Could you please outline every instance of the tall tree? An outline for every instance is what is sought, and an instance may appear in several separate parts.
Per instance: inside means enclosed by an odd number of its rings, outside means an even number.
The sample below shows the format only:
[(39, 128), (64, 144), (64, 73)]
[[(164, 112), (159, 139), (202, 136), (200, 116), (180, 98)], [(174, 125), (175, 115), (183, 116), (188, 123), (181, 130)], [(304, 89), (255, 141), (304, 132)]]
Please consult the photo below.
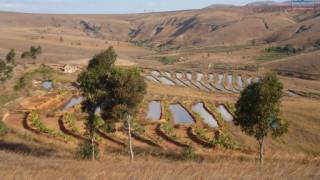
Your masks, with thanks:
[(14, 65), (15, 63), (15, 59), (16, 53), (14, 49), (11, 49), (7, 55), (6, 54), (6, 59), (7, 63)]
[(257, 82), (250, 85), (242, 92), (240, 97), (236, 104), (236, 116), (235, 123), (240, 126), (243, 131), (247, 134), (256, 138), (259, 144), (259, 150), (260, 164), (263, 165), (264, 153), (264, 142), (266, 135), (267, 137), (270, 132), (274, 138), (278, 137), (286, 133), (288, 128), (288, 122), (281, 117), (280, 104), (280, 100), (282, 96), (282, 92), (283, 86), (274, 73), (269, 73), (259, 82)]
[[(129, 146), (130, 150), (131, 160), (133, 160), (134, 156), (132, 142), (131, 129), (132, 119), (136, 115), (138, 106), (141, 102), (146, 92), (146, 84), (143, 78), (140, 74), (139, 69), (135, 68), (114, 68), (111, 75), (110, 79), (106, 80), (103, 84), (105, 84), (105, 90), (109, 93), (109, 98), (104, 101), (103, 107), (106, 117), (110, 117), (115, 120), (120, 120), (124, 121), (127, 127), (129, 139)], [(107, 111), (111, 109), (111, 112)]]
[(8, 54), (6, 55), (6, 59), (4, 60), (0, 59), (0, 83), (2, 83), (11, 78), (12, 74), (15, 64), (15, 55), (16, 55), (14, 50), (10, 50)]
[(83, 111), (88, 112), (88, 117), (86, 123), (86, 128), (90, 137), (91, 142), (91, 146), (92, 158), (94, 161), (95, 157), (94, 151), (95, 152), (95, 128), (97, 118), (95, 113), (98, 108), (101, 107), (102, 102), (108, 97), (108, 92), (103, 89), (101, 82), (104, 78), (108, 78), (111, 74), (111, 70), (117, 57), (112, 47), (111, 47), (105, 51), (101, 52), (93, 57), (90, 61), (88, 66), (86, 70), (80, 74), (79, 74), (77, 82), (80, 84), (80, 88), (84, 97), (84, 100), (82, 104)]

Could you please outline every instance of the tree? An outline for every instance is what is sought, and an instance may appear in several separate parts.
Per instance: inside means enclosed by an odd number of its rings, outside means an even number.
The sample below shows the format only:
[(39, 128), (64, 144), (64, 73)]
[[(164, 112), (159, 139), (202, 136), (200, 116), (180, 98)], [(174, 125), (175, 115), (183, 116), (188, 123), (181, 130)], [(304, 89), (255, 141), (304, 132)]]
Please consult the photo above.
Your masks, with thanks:
[(11, 49), (7, 55), (6, 54), (6, 59), (7, 63), (14, 65), (15, 63), (15, 58), (16, 54), (14, 49)]
[[(129, 140), (131, 156), (133, 160), (133, 154), (131, 138), (131, 123), (132, 117), (136, 114), (138, 105), (142, 100), (146, 91), (146, 85), (143, 78), (140, 74), (140, 71), (136, 68), (117, 68), (114, 66), (117, 56), (112, 47), (111, 47), (106, 50), (94, 56), (90, 61), (88, 65), (87, 70), (79, 75), (78, 80), (82, 93), (85, 98), (83, 104), (83, 110), (89, 114), (88, 118), (86, 122), (87, 128), (90, 133), (91, 142), (93, 142), (95, 125), (95, 111), (100, 106), (102, 117), (105, 121), (110, 120), (122, 120), (126, 122), (128, 127)], [(94, 143), (92, 143), (92, 147), (94, 148)]]
[(36, 47), (32, 46), (31, 46), (29, 51), (26, 51), (21, 54), (21, 58), (32, 58), (34, 61), (35, 64), (35, 59), (36, 61), (38, 55), (42, 54), (42, 50), (41, 46)]
[[(137, 114), (138, 106), (141, 102), (146, 92), (146, 84), (143, 78), (140, 74), (139, 69), (135, 68), (114, 68), (112, 71), (111, 77), (103, 82), (106, 93), (107, 91), (109, 96), (104, 102), (103, 106), (102, 106), (106, 116), (111, 118), (115, 120), (121, 120), (125, 122), (127, 127), (129, 139), (129, 145), (131, 158), (131, 162), (133, 160), (134, 156), (132, 144), (131, 127), (133, 117)], [(111, 109), (111, 112), (107, 111)]]
[(236, 115), (235, 124), (240, 126), (242, 130), (247, 134), (254, 137), (258, 141), (259, 145), (260, 155), (260, 164), (263, 165), (264, 151), (264, 142), (266, 135), (267, 137), (270, 132), (274, 138), (279, 137), (288, 131), (288, 122), (281, 117), (280, 104), (280, 100), (282, 96), (282, 92), (283, 86), (274, 73), (269, 73), (259, 82), (257, 82), (250, 85), (242, 92), (240, 97), (236, 104)]
[(88, 65), (87, 70), (79, 74), (77, 82), (80, 84), (80, 88), (84, 97), (84, 102), (83, 100), (82, 107), (83, 111), (88, 112), (88, 117), (86, 121), (86, 128), (90, 137), (91, 143), (92, 160), (96, 159), (95, 158), (94, 150), (95, 142), (94, 144), (95, 130), (97, 121), (96, 112), (97, 108), (101, 107), (102, 102), (108, 95), (106, 91), (102, 91), (104, 90), (101, 83), (101, 80), (110, 76), (111, 70), (113, 66), (116, 59), (116, 56), (111, 46), (109, 49), (100, 53), (96, 55), (90, 60)]
[(15, 66), (15, 55), (16, 55), (14, 50), (10, 50), (8, 54), (6, 56), (6, 60), (4, 60), (0, 59), (0, 83), (2, 83), (11, 78), (14, 66)]

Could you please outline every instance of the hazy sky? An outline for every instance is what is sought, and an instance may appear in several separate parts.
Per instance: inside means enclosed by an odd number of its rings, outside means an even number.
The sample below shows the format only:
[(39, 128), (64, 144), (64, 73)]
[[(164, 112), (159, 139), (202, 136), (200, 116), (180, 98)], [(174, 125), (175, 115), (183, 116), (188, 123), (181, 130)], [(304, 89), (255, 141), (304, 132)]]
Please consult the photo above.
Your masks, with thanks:
[(0, 0), (0, 11), (15, 11), (22, 12), (45, 13), (138, 13), (146, 11), (166, 11), (173, 10), (192, 9), (201, 8), (213, 4), (228, 4), (243, 5), (249, 2), (256, 1), (254, 0)]

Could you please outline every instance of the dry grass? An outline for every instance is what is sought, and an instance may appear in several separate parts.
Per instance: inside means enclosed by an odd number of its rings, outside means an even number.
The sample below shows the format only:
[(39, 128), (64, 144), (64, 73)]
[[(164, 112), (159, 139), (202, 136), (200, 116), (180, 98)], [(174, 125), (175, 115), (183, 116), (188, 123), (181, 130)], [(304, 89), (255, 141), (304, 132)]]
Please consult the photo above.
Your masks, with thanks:
[(168, 160), (164, 160), (148, 158), (138, 158), (132, 163), (128, 163), (128, 157), (118, 156), (110, 156), (103, 161), (94, 162), (86, 161), (79, 161), (70, 159), (50, 158), (40, 158), (1, 151), (0, 154), (0, 177), (7, 179), (137, 179), (141, 180), (148, 179), (182, 179), (186, 180), (191, 179), (319, 179), (320, 175), (319, 171), (320, 161), (298, 160), (267, 160), (264, 167), (260, 168), (256, 162), (233, 159), (229, 159), (218, 158), (213, 162), (187, 162), (181, 161), (175, 162)]

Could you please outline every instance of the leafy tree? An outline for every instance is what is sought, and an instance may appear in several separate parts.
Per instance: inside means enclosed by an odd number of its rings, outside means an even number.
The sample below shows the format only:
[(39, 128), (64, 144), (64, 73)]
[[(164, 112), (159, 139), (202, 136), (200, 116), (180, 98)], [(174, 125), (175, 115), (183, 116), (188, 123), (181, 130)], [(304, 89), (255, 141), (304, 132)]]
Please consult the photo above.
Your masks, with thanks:
[[(131, 130), (132, 122), (133, 117), (137, 114), (138, 106), (141, 102), (146, 92), (146, 84), (143, 78), (140, 74), (139, 69), (135, 68), (123, 69), (125, 68), (114, 68), (112, 71), (111, 77), (103, 82), (105, 90), (108, 92), (109, 97), (104, 102), (103, 106), (102, 106), (106, 116), (111, 118), (115, 120), (120, 120), (125, 121), (128, 130), (129, 140), (129, 145), (131, 157), (132, 161), (134, 157), (132, 146)], [(107, 111), (111, 109), (111, 112)]]
[(11, 49), (7, 55), (6, 54), (6, 59), (7, 63), (14, 65), (15, 63), (15, 59), (16, 53), (14, 49)]
[(35, 59), (36, 61), (38, 55), (42, 54), (42, 50), (41, 46), (36, 47), (32, 46), (31, 46), (29, 51), (26, 51), (21, 54), (21, 58), (30, 58), (34, 60), (34, 64), (35, 63)]
[[(131, 139), (131, 120), (137, 111), (137, 105), (141, 102), (146, 90), (146, 85), (143, 78), (141, 77), (140, 72), (137, 68), (130, 68), (126, 69), (122, 68), (116, 68), (114, 65), (117, 55), (111, 46), (110, 48), (94, 56), (90, 61), (88, 65), (87, 70), (79, 75), (78, 80), (80, 87), (85, 98), (83, 105), (83, 110), (89, 114), (87, 121), (87, 128), (90, 132), (91, 139), (94, 138), (93, 134), (96, 127), (95, 112), (98, 107), (101, 107), (102, 118), (116, 121), (121, 120), (127, 121), (131, 156), (133, 160), (133, 155)], [(91, 147), (94, 147), (93, 142)]]
[(0, 59), (0, 83), (2, 83), (11, 78), (12, 76), (13, 69), (15, 65), (15, 52), (14, 50), (10, 50), (8, 54), (6, 56), (6, 60), (4, 60)]
[(117, 57), (111, 46), (110, 48), (94, 56), (90, 61), (86, 71), (82, 72), (78, 77), (78, 83), (80, 84), (80, 88), (84, 97), (84, 100), (82, 104), (83, 111), (88, 112), (88, 117), (86, 123), (86, 128), (91, 139), (92, 157), (93, 161), (95, 158), (94, 149), (95, 143), (94, 145), (95, 130), (97, 122), (97, 118), (95, 113), (97, 108), (101, 107), (101, 105), (104, 100), (108, 95), (107, 92), (103, 91), (101, 80), (110, 76), (111, 70)]
[(274, 138), (278, 137), (286, 133), (288, 129), (288, 125), (286, 120), (281, 117), (280, 106), (280, 100), (282, 96), (282, 92), (283, 86), (274, 73), (269, 73), (259, 82), (254, 83), (250, 85), (242, 92), (240, 97), (236, 104), (236, 116), (235, 123), (240, 126), (243, 131), (247, 134), (256, 138), (259, 144), (260, 154), (260, 164), (263, 165), (264, 149), (264, 141), (266, 136), (271, 133)]

